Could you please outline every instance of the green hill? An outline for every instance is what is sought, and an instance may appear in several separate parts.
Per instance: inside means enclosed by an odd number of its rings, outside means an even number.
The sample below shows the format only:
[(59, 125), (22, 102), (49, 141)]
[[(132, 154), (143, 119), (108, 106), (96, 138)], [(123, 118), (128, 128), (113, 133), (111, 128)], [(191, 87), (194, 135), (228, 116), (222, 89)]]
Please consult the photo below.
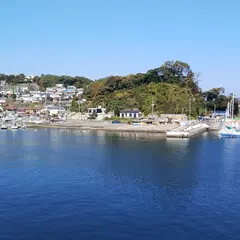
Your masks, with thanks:
[(163, 113), (184, 113), (188, 114), (189, 105), (189, 101), (191, 101), (191, 112), (194, 117), (203, 111), (203, 99), (201, 96), (201, 91), (195, 78), (195, 75), (188, 64), (179, 61), (173, 62), (168, 61), (158, 68), (149, 70), (147, 73), (132, 74), (127, 76), (112, 76), (92, 82), (87, 89), (86, 94), (89, 100), (91, 100), (93, 105), (102, 105), (106, 106), (108, 110), (114, 111), (117, 115), (121, 109), (131, 109), (136, 108), (142, 110), (146, 114), (150, 114), (152, 101), (155, 103), (154, 111), (160, 114)]

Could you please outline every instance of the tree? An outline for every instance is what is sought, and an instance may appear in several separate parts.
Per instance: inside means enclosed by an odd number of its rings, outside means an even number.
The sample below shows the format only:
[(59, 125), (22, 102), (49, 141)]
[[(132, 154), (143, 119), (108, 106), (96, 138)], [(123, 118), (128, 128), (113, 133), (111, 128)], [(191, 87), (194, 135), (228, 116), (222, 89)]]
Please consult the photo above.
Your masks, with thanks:
[(71, 104), (70, 109), (71, 112), (79, 112), (79, 105), (75, 99), (74, 99)]
[(52, 87), (59, 82), (59, 76), (48, 74), (46, 75), (42, 74), (40, 78), (39, 83), (41, 89), (44, 89), (48, 87)]
[(18, 84), (19, 83), (23, 83), (25, 79), (25, 75), (21, 73), (21, 74), (15, 76), (15, 78)]
[(40, 88), (38, 84), (34, 83), (30, 83), (28, 86), (29, 91), (39, 91)]
[(211, 89), (208, 91), (202, 93), (202, 95), (205, 100), (205, 105), (207, 109), (213, 111), (215, 107), (216, 109), (217, 110), (225, 110), (227, 107), (227, 105), (230, 100), (230, 98), (222, 94), (225, 92), (224, 88), (220, 87), (221, 88), (215, 88)]
[(2, 81), (6, 80), (6, 75), (4, 74), (0, 74), (0, 81)]
[(12, 94), (11, 96), (13, 100), (16, 100), (16, 96), (17, 98), (16, 94)]
[(34, 76), (33, 78), (33, 82), (37, 84), (38, 85), (39, 85), (40, 79), (40, 77), (38, 76)]

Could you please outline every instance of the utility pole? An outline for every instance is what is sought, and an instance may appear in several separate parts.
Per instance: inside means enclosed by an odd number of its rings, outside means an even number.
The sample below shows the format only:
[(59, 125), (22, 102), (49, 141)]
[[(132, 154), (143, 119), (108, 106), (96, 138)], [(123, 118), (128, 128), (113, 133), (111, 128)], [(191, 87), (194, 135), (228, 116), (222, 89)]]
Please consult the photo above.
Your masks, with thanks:
[(153, 121), (153, 117), (154, 107), (154, 100), (152, 95), (152, 105), (151, 103), (152, 111), (152, 119)]
[(229, 103), (229, 119), (233, 118), (232, 117), (232, 99)]
[(191, 96), (189, 99), (189, 122), (191, 119)]
[(78, 100), (79, 108), (80, 120), (82, 120), (82, 111), (80, 110), (82, 110), (81, 106), (81, 102), (79, 101)]

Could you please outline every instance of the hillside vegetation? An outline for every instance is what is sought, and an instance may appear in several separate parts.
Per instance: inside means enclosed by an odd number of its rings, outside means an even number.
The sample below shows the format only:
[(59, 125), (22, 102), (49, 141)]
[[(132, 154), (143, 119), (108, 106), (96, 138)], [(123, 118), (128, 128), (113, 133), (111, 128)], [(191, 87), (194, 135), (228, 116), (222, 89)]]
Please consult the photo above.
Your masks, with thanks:
[[(189, 114), (189, 108), (191, 107), (190, 114), (194, 117), (215, 110), (225, 110), (229, 101), (231, 100), (232, 96), (225, 96), (223, 88), (214, 88), (203, 93), (198, 84), (198, 79), (199, 75), (193, 72), (189, 64), (179, 61), (167, 61), (161, 66), (155, 69), (151, 69), (145, 73), (131, 74), (127, 76), (110, 76), (94, 81), (84, 77), (59, 76), (50, 74), (43, 74), (40, 76), (35, 76), (30, 79), (23, 74), (15, 75), (10, 75), (0, 74), (0, 81), (4, 80), (10, 86), (22, 83), (28, 83), (30, 88), (34, 83), (42, 92), (48, 87), (53, 87), (55, 84), (62, 83), (65, 87), (71, 85), (84, 89), (84, 96), (88, 101), (80, 107), (85, 110), (89, 107), (95, 107), (100, 105), (106, 107), (108, 111), (113, 111), (118, 116), (121, 109), (139, 109), (147, 116), (151, 111), (151, 104), (154, 103), (154, 112), (158, 114), (165, 113), (182, 113)], [(78, 98), (75, 96), (71, 109), (76, 112), (80, 109), (77, 102)], [(235, 114), (238, 114), (238, 102), (235, 100)]]
[(147, 73), (132, 74), (127, 76), (112, 76), (95, 81), (90, 84), (86, 92), (88, 99), (92, 101), (93, 105), (95, 104), (106, 106), (108, 110), (113, 110), (117, 115), (121, 109), (131, 109), (136, 108), (142, 110), (146, 114), (150, 114), (152, 101), (154, 102), (154, 111), (159, 114), (164, 113), (188, 113), (189, 103), (191, 100), (191, 114), (195, 116), (203, 111), (204, 107), (204, 99), (203, 101), (201, 90), (198, 85), (198, 82), (195, 75), (188, 64), (178, 61), (174, 62), (172, 61), (168, 61), (158, 68), (149, 70)]

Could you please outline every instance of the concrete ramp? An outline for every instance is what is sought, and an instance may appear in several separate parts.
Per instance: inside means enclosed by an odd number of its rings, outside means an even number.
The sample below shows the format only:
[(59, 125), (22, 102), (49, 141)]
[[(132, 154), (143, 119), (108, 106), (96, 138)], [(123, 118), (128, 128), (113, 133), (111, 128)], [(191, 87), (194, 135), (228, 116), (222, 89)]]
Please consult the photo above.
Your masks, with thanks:
[(209, 126), (207, 124), (203, 123), (195, 122), (197, 123), (192, 123), (185, 126), (182, 126), (177, 128), (170, 131), (167, 131), (166, 136), (168, 138), (189, 138), (195, 136), (204, 132), (208, 130)]

